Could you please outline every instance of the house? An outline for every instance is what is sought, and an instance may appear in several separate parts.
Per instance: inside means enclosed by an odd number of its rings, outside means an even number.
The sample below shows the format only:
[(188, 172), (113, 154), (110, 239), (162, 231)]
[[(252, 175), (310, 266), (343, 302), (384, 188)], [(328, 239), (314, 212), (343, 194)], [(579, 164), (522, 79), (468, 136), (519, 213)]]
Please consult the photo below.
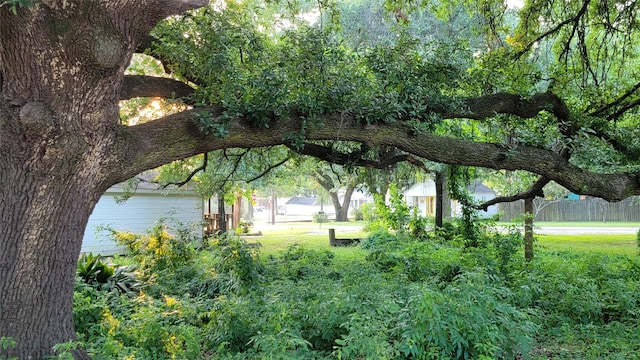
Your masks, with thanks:
[[(479, 181), (476, 181), (468, 186), (467, 189), (472, 198), (473, 202), (479, 204), (487, 201), (492, 199), (496, 197), (496, 193), (491, 189)], [(488, 218), (498, 214), (499, 210), (497, 205), (492, 205), (487, 208), (487, 211), (479, 210), (479, 216), (483, 218)], [(452, 212), (455, 217), (462, 215), (462, 206), (456, 201), (452, 201)]]
[(292, 197), (285, 202), (283, 215), (292, 216), (307, 216), (311, 217), (316, 214), (322, 211), (328, 214), (336, 214), (333, 206), (330, 202), (324, 203), (317, 197), (302, 196), (300, 197)]
[(413, 185), (413, 186), (404, 192), (404, 198), (407, 205), (418, 209), (418, 213), (423, 216), (435, 216), (436, 202), (436, 191), (435, 182), (431, 180), (427, 180), (427, 181)]
[[(423, 216), (435, 216), (436, 208), (436, 188), (434, 180), (428, 180), (424, 182), (416, 184), (403, 193), (407, 205), (417, 207), (419, 214)], [(468, 186), (469, 192), (475, 202), (479, 203), (495, 198), (495, 192), (480, 182), (476, 182)], [(457, 201), (451, 200), (451, 216), (460, 216), (462, 212), (462, 207)], [(482, 217), (490, 217), (498, 213), (498, 209), (497, 205), (492, 205), (485, 211), (480, 211), (479, 214)]]
[(352, 193), (350, 201), (350, 206), (349, 204), (350, 211), (358, 210), (363, 205), (367, 203), (372, 203), (374, 202), (374, 198), (369, 194), (362, 191), (357, 190)]
[(167, 218), (185, 225), (201, 224), (203, 220), (203, 200), (192, 191), (185, 190), (173, 191), (157, 189), (157, 185), (153, 185), (141, 183), (136, 190), (134, 195), (124, 202), (117, 202), (118, 198), (124, 196), (126, 192), (122, 184), (115, 185), (107, 190), (101, 197), (90, 217), (84, 235), (81, 252), (108, 255), (113, 255), (121, 249), (110, 237), (110, 232), (104, 229), (105, 227), (119, 231), (125, 231), (137, 233), (143, 233), (152, 228), (155, 222), (162, 218)]

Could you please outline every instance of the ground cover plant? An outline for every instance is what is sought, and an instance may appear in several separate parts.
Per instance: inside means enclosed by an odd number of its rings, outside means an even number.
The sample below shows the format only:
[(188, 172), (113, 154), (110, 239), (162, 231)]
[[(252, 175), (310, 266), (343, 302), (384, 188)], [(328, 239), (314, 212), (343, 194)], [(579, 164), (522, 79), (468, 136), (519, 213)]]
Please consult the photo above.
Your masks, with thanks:
[(524, 262), (519, 233), (498, 233), (483, 229), (479, 247), (470, 247), (456, 235), (458, 226), (450, 223), (448, 232), (424, 238), (380, 230), (371, 234), (357, 247), (329, 248), (326, 235), (295, 234), (296, 241), (284, 232), (274, 234), (281, 244), (263, 235), (261, 247), (233, 235), (210, 239), (207, 247), (196, 251), (190, 239), (170, 233), (160, 226), (134, 237), (139, 239), (136, 255), (112, 259), (129, 265), (137, 264), (137, 274), (146, 284), (135, 292), (113, 292), (77, 279), (74, 300), (74, 317), (81, 342), (95, 359), (538, 359), (626, 359), (635, 357), (640, 347), (640, 258), (596, 251), (584, 252), (539, 249), (533, 262)]

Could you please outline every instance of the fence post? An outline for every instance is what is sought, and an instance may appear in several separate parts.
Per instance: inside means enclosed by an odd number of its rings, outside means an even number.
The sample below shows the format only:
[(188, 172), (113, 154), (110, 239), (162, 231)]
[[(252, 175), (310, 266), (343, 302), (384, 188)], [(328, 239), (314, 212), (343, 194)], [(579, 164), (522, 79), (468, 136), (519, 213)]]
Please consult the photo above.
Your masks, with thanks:
[(335, 235), (335, 229), (328, 229), (329, 233), (329, 240), (330, 246), (336, 246)]

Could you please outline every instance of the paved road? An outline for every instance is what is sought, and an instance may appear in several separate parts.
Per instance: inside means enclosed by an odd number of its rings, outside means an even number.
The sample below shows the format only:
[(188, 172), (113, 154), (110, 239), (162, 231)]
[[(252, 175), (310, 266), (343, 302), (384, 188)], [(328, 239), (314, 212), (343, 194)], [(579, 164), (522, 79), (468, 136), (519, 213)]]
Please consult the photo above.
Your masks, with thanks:
[[(639, 227), (626, 227), (580, 226), (567, 227), (545, 226), (536, 226), (534, 223), (535, 229), (535, 233), (540, 234), (592, 234), (637, 234)], [(254, 230), (268, 231), (270, 230), (292, 228), (293, 223), (301, 227), (309, 227), (309, 233), (327, 233), (327, 229), (331, 228), (331, 224), (323, 224), (321, 228), (318, 224), (310, 222), (277, 222), (273, 224), (258, 218), (255, 222)], [(341, 225), (335, 227), (338, 232), (356, 232), (360, 230), (360, 226)], [(294, 224), (293, 227), (298, 227)]]
[[(272, 225), (268, 218), (268, 214), (265, 212), (257, 213), (254, 222), (254, 230), (266, 231), (278, 229), (283, 229), (294, 227), (309, 227), (309, 233), (326, 233), (328, 228), (331, 228), (331, 224), (323, 224), (321, 227), (317, 224), (312, 222), (311, 217), (307, 216), (286, 216), (278, 215), (276, 218), (276, 223)], [(638, 234), (639, 227), (626, 227), (585, 226), (568, 226), (564, 227), (550, 226), (539, 226), (535, 224), (534, 232), (538, 234), (604, 234)], [(362, 228), (358, 226), (350, 226), (342, 223), (340, 226), (336, 226), (336, 231), (343, 232), (356, 232)]]

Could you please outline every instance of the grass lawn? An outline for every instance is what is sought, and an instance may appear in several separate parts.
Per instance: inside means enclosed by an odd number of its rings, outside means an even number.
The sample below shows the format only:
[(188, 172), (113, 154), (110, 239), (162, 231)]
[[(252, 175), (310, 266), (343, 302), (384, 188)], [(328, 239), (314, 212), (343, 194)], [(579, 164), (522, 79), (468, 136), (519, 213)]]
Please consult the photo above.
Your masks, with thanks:
[(573, 235), (557, 234), (536, 235), (538, 249), (549, 251), (592, 251), (603, 252), (613, 254), (624, 254), (630, 256), (637, 256), (639, 251), (636, 240), (636, 235), (632, 234), (577, 234)]
[[(278, 223), (272, 227), (269, 225), (261, 227), (262, 236), (255, 236), (245, 237), (248, 242), (258, 242), (262, 245), (260, 249), (261, 256), (275, 255), (285, 250), (293, 244), (299, 244), (308, 249), (317, 250), (331, 250), (341, 257), (351, 258), (355, 256), (364, 256), (365, 252), (357, 246), (344, 248), (329, 246), (328, 229), (335, 228), (337, 238), (363, 238), (367, 236), (367, 232), (354, 230), (362, 227), (365, 223), (352, 221), (344, 223), (331, 222), (322, 224), (311, 222), (300, 222)], [(639, 251), (635, 234), (538, 234), (536, 245), (539, 251), (593, 251), (632, 256), (637, 256)], [(640, 227), (640, 223), (632, 222), (536, 222), (535, 226), (542, 227)]]
[(357, 246), (347, 247), (331, 247), (329, 243), (328, 230), (332, 228), (335, 229), (337, 238), (363, 238), (367, 236), (366, 232), (357, 229), (362, 228), (365, 223), (352, 221), (353, 222), (332, 222), (320, 224), (312, 222), (299, 222), (283, 223), (277, 224), (271, 227), (269, 225), (261, 227), (262, 236), (249, 236), (245, 237), (246, 241), (250, 243), (258, 242), (262, 245), (259, 252), (261, 256), (275, 255), (284, 251), (291, 246), (295, 244), (301, 244), (305, 249), (316, 250), (331, 250), (341, 257), (348, 258), (355, 256), (364, 256), (366, 252)]

